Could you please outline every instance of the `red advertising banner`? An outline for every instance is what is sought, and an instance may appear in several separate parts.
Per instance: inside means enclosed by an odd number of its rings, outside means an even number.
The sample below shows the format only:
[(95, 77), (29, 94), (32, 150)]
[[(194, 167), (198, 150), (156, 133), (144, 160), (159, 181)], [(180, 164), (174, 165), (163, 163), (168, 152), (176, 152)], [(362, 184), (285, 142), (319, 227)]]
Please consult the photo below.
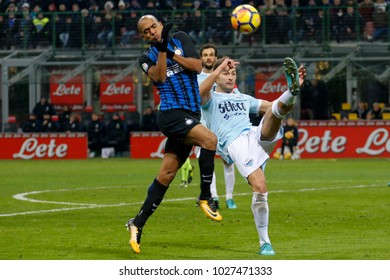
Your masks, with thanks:
[(261, 66), (256, 69), (261, 73), (256, 74), (255, 79), (255, 98), (264, 99), (262, 100), (272, 101), (278, 98), (282, 93), (288, 89), (286, 80), (283, 71), (281, 75), (274, 80), (269, 79), (280, 69), (280, 65), (273, 66), (265, 66), (263, 67)]
[(79, 105), (84, 103), (83, 80), (83, 75), (77, 75), (64, 83), (61, 82), (61, 80), (65, 75), (71, 71), (71, 69), (57, 69), (51, 71), (50, 76), (50, 100), (53, 105)]
[(390, 157), (390, 121), (379, 121), (304, 121), (298, 122), (299, 133), (298, 152), (302, 158), (358, 158), (381, 157)]
[(127, 110), (130, 104), (134, 104), (134, 91), (132, 79), (132, 75), (128, 75), (117, 80), (116, 79), (122, 70), (117, 68), (113, 69), (104, 69), (101, 71), (100, 82), (100, 101), (102, 105), (113, 105), (116, 109)]
[(83, 133), (73, 133), (69, 134), (61, 133), (35, 134), (24, 134), (0, 133), (0, 159), (20, 159), (24, 160), (39, 159), (87, 159), (88, 153), (88, 145), (87, 134)]
[[(299, 132), (300, 133), (297, 154), (302, 158), (353, 158), (390, 157), (390, 121), (381, 121), (376, 121), (304, 121), (298, 122)], [(161, 132), (135, 132), (131, 134), (131, 158), (159, 158), (163, 157), (166, 138)], [(281, 141), (276, 145), (275, 150), (280, 149)]]
[[(131, 132), (130, 147), (130, 154), (131, 158), (145, 158), (143, 159), (152, 158), (162, 158), (164, 155), (164, 150), (167, 138), (160, 132)], [(191, 157), (195, 157), (195, 152), (191, 152)]]

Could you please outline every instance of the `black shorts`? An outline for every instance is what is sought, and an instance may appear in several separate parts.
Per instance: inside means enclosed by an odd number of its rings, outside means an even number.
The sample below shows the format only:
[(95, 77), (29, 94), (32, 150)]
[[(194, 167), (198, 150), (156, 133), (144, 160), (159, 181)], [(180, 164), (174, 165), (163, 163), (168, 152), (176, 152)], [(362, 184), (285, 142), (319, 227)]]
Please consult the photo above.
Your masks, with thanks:
[(182, 109), (173, 109), (170, 110), (159, 112), (158, 117), (158, 124), (161, 131), (164, 135), (168, 137), (165, 148), (165, 152), (173, 153), (177, 155), (182, 162), (183, 163), (189, 155), (193, 146), (184, 144), (185, 138), (191, 129), (200, 123), (200, 112), (198, 113)]

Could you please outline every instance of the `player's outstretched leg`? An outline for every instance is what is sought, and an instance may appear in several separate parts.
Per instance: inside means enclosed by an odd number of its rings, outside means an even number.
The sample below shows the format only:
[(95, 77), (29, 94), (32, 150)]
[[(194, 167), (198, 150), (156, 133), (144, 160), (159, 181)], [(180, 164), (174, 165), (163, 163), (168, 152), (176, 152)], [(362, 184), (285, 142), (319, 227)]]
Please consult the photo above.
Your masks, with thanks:
[[(264, 123), (271, 123), (271, 125), (266, 126), (266, 129), (262, 131), (262, 140), (267, 140), (268, 138), (273, 139), (276, 132), (275, 129), (279, 130), (280, 122), (274, 122), (268, 118), (270, 118), (271, 113), (280, 120), (284, 118), (292, 109), (297, 97), (296, 97), (300, 92), (300, 76), (299, 70), (295, 62), (291, 58), (287, 57), (284, 60), (284, 64), (285, 74), (288, 85), (288, 90), (286, 91), (276, 100), (272, 104), (271, 112), (266, 112), (265, 116), (263, 117)], [(267, 119), (269, 121), (264, 121)]]
[(289, 89), (292, 95), (296, 96), (300, 93), (300, 89), (299, 78), (298, 68), (294, 60), (289, 57), (284, 58), (284, 62), (285, 74)]

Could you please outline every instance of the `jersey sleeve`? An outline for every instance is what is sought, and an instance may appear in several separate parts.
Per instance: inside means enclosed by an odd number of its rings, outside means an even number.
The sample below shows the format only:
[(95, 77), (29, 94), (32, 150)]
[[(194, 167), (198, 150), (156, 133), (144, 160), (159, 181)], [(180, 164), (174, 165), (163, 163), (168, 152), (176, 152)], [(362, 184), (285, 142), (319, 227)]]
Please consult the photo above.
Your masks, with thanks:
[(184, 53), (186, 57), (200, 58), (198, 53), (192, 41), (192, 40), (187, 33), (180, 31), (173, 35), (173, 37), (180, 40), (182, 44)]
[(258, 114), (259, 113), (262, 101), (263, 100), (260, 100), (250, 96), (248, 96), (250, 103), (250, 113)]
[(139, 65), (140, 65), (142, 70), (147, 74), (148, 74), (148, 70), (153, 66), (157, 64), (156, 63), (150, 59), (147, 55), (144, 54), (139, 57)]

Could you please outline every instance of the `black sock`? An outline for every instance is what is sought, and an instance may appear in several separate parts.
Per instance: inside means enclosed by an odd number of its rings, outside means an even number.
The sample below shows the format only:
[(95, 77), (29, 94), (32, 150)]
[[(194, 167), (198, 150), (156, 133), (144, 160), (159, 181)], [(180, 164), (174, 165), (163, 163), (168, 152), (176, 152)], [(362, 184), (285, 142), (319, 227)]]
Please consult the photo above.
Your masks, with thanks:
[(145, 224), (148, 218), (152, 215), (159, 205), (163, 199), (164, 196), (168, 188), (163, 185), (155, 179), (152, 183), (148, 189), (148, 194), (139, 212), (135, 218), (134, 223), (138, 228), (142, 228)]
[(216, 151), (207, 150), (202, 148), (200, 153), (199, 160), (200, 175), (201, 183), (201, 193), (199, 198), (202, 199), (207, 199), (211, 197), (210, 187), (212, 180), (214, 169), (214, 159)]

